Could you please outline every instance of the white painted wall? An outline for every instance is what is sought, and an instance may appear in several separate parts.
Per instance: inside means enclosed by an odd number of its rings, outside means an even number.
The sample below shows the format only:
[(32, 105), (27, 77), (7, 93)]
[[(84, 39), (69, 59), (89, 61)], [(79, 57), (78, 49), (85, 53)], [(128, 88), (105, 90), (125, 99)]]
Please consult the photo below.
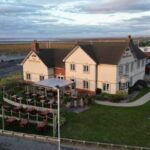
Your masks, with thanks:
[[(45, 79), (47, 79), (54, 74), (54, 73), (53, 69), (48, 69), (47, 67), (40, 59), (36, 54), (35, 52), (32, 52), (28, 59), (24, 62), (23, 67), (23, 76), (24, 80), (29, 81), (35, 82), (39, 81), (39, 77), (40, 75), (44, 76)], [(31, 74), (31, 80), (27, 80), (26, 75), (27, 73)], [(33, 57), (33, 55), (35, 56), (37, 57)]]
[(109, 93), (114, 94), (116, 93), (116, 89), (117, 77), (116, 78), (117, 74), (117, 66), (115, 65), (101, 64), (99, 65), (98, 66), (98, 74), (97, 87), (103, 90), (103, 83), (109, 84), (109, 90), (107, 91), (102, 91), (105, 92)]
[(150, 47), (138, 47), (144, 52), (150, 52)]
[[(133, 86), (138, 80), (142, 79), (142, 80), (144, 79), (145, 71), (145, 65), (146, 59), (140, 60), (137, 60), (133, 55), (130, 50), (129, 51), (125, 51), (124, 54), (120, 60), (117, 68), (117, 83), (121, 82), (119, 81), (121, 81), (121, 76), (124, 76), (126, 81), (126, 82), (130, 82), (130, 86)], [(119, 74), (119, 66), (123, 66), (123, 73), (121, 74)], [(126, 73), (125, 66), (127, 64), (129, 64), (129, 71), (127, 72)], [(140, 67), (137, 67), (138, 61), (139, 61)], [(133, 70), (131, 70), (131, 66), (133, 62)], [(119, 84), (118, 84), (117, 85), (117, 90), (119, 90)], [(143, 63), (144, 60), (144, 65)]]
[[(83, 80), (85, 80), (89, 81), (90, 86), (88, 87), (90, 88), (86, 90), (95, 91), (96, 87), (96, 63), (83, 51), (80, 47), (66, 59), (65, 63), (65, 67), (66, 79), (75, 79), (76, 83), (76, 88), (83, 89)], [(89, 65), (89, 72), (87, 73), (83, 72), (83, 65)], [(75, 71), (71, 71), (70, 68), (70, 64), (72, 64), (73, 62), (76, 66), (76, 70)]]

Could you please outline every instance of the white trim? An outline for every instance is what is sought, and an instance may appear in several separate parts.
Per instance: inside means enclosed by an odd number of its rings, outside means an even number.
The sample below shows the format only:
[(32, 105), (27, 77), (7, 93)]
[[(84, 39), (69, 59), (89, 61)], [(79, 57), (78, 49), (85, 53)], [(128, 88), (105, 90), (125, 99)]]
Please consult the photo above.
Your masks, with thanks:
[(25, 65), (24, 64), (33, 53), (36, 55), (36, 56), (43, 64), (47, 69), (51, 69), (52, 68), (48, 68), (44, 62), (42, 60), (36, 53), (36, 52), (32, 50), (32, 51), (29, 52), (29, 53), (22, 62), (21, 65)]
[(80, 46), (76, 46), (63, 60), (63, 62), (67, 62), (66, 61), (79, 47), (92, 61), (96, 64), (97, 64), (93, 58), (83, 50)]
[(24, 59), (20, 64), (21, 65), (23, 65), (26, 61), (31, 55), (32, 53), (36, 53), (35, 52), (31, 50)]
[(69, 57), (81, 46), (75, 46), (77, 47), (73, 48), (73, 50), (69, 52), (65, 58), (63, 60), (64, 63), (68, 58)]

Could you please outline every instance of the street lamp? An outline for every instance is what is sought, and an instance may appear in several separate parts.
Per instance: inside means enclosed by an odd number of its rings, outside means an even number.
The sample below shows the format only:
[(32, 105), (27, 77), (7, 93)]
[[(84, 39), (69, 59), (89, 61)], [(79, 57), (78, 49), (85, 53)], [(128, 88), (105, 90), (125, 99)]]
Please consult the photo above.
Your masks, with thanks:
[(3, 95), (2, 108), (1, 106), (2, 110), (2, 129), (4, 132), (5, 127), (4, 118), (5, 113), (4, 115), (5, 111), (4, 113), (4, 97), (5, 91), (5, 87), (3, 87)]
[(58, 132), (58, 150), (61, 150), (60, 141), (60, 91), (59, 86), (56, 86), (57, 92), (57, 105), (58, 109), (57, 114), (58, 121), (57, 119), (58, 124), (57, 126), (58, 130), (57, 128)]

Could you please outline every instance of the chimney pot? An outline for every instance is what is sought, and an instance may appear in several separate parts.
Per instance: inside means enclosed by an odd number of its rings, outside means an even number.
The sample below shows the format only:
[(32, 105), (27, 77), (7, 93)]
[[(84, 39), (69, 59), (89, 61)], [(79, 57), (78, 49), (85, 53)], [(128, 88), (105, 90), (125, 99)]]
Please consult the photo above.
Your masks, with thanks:
[(132, 42), (133, 40), (130, 34), (128, 37), (129, 38), (129, 42)]
[(34, 51), (39, 51), (39, 42), (38, 44), (36, 40), (33, 40), (31, 45), (31, 49)]

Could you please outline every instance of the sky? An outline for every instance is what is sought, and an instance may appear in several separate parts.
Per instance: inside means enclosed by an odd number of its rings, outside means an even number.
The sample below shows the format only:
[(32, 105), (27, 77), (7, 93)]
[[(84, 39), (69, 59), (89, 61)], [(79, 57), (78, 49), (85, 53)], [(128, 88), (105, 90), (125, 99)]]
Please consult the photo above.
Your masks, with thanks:
[(78, 38), (91, 38), (104, 37), (127, 37), (128, 35), (139, 36), (150, 36), (150, 0), (0, 0), (0, 38)]

